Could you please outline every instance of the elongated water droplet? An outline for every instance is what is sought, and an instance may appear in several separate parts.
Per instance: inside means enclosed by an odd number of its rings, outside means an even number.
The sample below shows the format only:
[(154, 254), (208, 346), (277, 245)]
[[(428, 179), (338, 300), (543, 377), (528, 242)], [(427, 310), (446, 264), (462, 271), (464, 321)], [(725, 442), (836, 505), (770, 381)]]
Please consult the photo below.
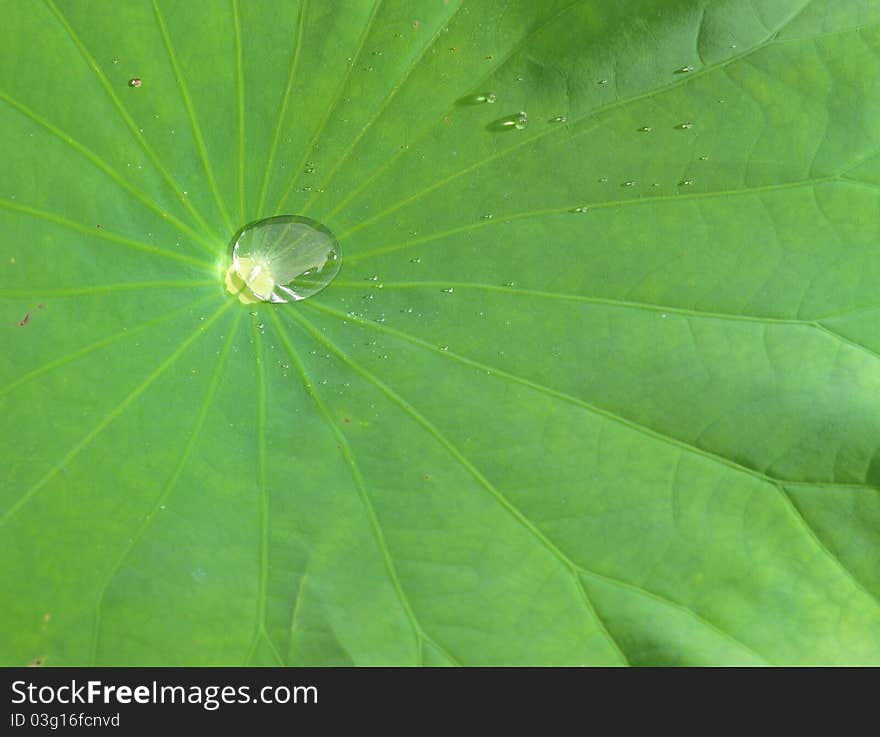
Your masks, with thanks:
[(586, 206), (580, 206), (574, 208), (570, 210), (570, 212), (580, 214), (585, 213), (589, 211), (589, 208)]
[(608, 80), (606, 79), (600, 79), (598, 82), (598, 84), (603, 86), (608, 84)]
[(131, 78), (127, 84), (131, 87), (137, 88), (142, 86), (142, 81), (140, 78), (134, 77), (136, 78)]
[(634, 187), (636, 183), (634, 180), (628, 180), (624, 182), (623, 182), (622, 186), (627, 188)]
[(687, 130), (692, 128), (693, 124), (689, 122), (684, 122), (675, 126), (675, 129), (680, 130)]
[(551, 118), (549, 122), (554, 123), (562, 123), (567, 122), (567, 116), (565, 115), (561, 115)]
[(524, 129), (528, 121), (528, 117), (526, 112), (519, 113), (495, 120), (487, 126), (487, 130), (494, 131), (515, 130), (520, 130)]
[(308, 218), (297, 216), (277, 216), (258, 221), (243, 228), (235, 237), (232, 252), (232, 264), (226, 272), (225, 282), (228, 290), (246, 304), (260, 302), (283, 303), (305, 299), (323, 290), (338, 273), (341, 263), (341, 249), (332, 233), (321, 224)]
[(649, 126), (644, 126), (640, 128), (639, 127), (638, 132), (645, 133), (649, 133), (653, 131), (653, 128)]
[(690, 179), (686, 179), (679, 182), (679, 186), (684, 187), (688, 186), (692, 186), (694, 183), (694, 181)]
[(496, 93), (491, 91), (467, 95), (457, 100), (456, 104), (462, 106), (469, 106), (478, 105), (486, 103), (490, 104), (494, 104), (497, 99)]
[(674, 72), (677, 74), (685, 74), (694, 71), (694, 65), (688, 65), (681, 67)]
[(445, 288), (441, 289), (441, 292), (448, 294), (452, 294), (454, 292), (454, 288), (452, 287), (447, 287), (449, 288)]

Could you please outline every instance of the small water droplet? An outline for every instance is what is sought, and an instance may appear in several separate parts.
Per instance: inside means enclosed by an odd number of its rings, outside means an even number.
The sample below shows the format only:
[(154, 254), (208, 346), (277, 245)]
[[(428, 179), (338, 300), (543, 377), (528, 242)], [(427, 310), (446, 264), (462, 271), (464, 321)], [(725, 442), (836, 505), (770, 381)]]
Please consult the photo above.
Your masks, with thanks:
[(491, 220), (494, 216), (490, 213), (486, 213), (488, 214), (483, 214), (481, 217), (482, 220)]
[(649, 133), (653, 131), (653, 128), (649, 126), (644, 126), (640, 128), (639, 127), (638, 132), (645, 133)]
[(589, 208), (586, 206), (580, 206), (573, 208), (569, 211), (572, 213), (576, 213), (580, 214), (585, 213), (589, 211)]
[(693, 124), (689, 122), (684, 122), (675, 126), (675, 129), (680, 130), (687, 130), (692, 128)]
[(136, 78), (131, 78), (128, 83), (129, 87), (137, 88), (142, 86), (142, 79), (140, 78), (134, 77)]
[(421, 263), (421, 258), (419, 257), (414, 257), (408, 260), (412, 263), (418, 264)]
[(447, 345), (442, 345), (438, 346), (439, 350), (443, 352), (447, 352), (449, 350), (449, 346)]
[(445, 288), (441, 289), (442, 292), (447, 294), (451, 294), (455, 291), (453, 287), (447, 287), (449, 288)]
[(608, 178), (603, 176), (604, 177), (600, 177), (597, 181), (599, 181), (597, 182), (603, 184), (608, 182)]
[(688, 186), (692, 186), (694, 184), (694, 180), (690, 179), (685, 179), (680, 182), (679, 181), (679, 186), (684, 187)]
[(119, 63), (119, 59), (115, 57), (114, 56), (111, 60), (111, 63), (115, 65)]
[(263, 301), (281, 303), (305, 299), (321, 291), (331, 282), (338, 272), (341, 264), (341, 249), (332, 233), (321, 224), (308, 218), (296, 216), (278, 216), (265, 219), (245, 227), (235, 237), (232, 252), (232, 263), (226, 273), (225, 280), (227, 289), (245, 304)]
[(549, 122), (554, 123), (562, 123), (567, 122), (567, 116), (565, 115), (559, 115), (552, 118), (551, 118)]
[[(515, 286), (515, 282), (513, 281), (507, 281), (503, 283), (503, 287), (510, 288)], [(482, 315), (482, 313), (479, 314)]]
[(694, 65), (686, 65), (675, 70), (675, 74), (686, 74), (694, 71)]
[(315, 167), (313, 163), (309, 162), (307, 162), (304, 168), (304, 173), (309, 174), (310, 174), (314, 173), (315, 169)]
[(704, 156), (700, 156), (699, 159), (701, 161), (707, 161), (709, 160), (709, 156), (707, 155), (702, 155)]
[(601, 79), (596, 83), (603, 86), (608, 84), (608, 80), (606, 79)]
[(635, 180), (628, 180), (624, 182), (623, 182), (621, 186), (629, 188), (635, 186), (636, 184)]

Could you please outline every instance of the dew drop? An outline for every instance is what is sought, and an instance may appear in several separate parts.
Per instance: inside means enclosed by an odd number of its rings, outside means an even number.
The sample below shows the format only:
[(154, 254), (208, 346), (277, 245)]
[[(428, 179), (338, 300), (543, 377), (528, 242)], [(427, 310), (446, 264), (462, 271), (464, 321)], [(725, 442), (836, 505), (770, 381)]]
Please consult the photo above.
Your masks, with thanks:
[(130, 79), (128, 83), (129, 87), (138, 88), (142, 86), (142, 79), (136, 77)]
[(421, 258), (419, 257), (415, 257), (408, 260), (412, 263), (417, 264), (421, 263)]
[(483, 104), (481, 103), (494, 104), (497, 100), (497, 96), (495, 92), (490, 91), (488, 92), (475, 94), (464, 98), (459, 102), (466, 105), (469, 104)]
[(549, 122), (554, 123), (562, 123), (567, 122), (567, 116), (565, 115), (561, 115), (551, 118)]
[(639, 127), (638, 132), (645, 133), (649, 133), (653, 131), (653, 128), (649, 126), (644, 126), (640, 128)]
[(694, 180), (690, 179), (686, 179), (679, 182), (679, 186), (682, 187), (691, 186), (694, 184)]
[(483, 220), (491, 220), (494, 216), (490, 213), (486, 213), (481, 216), (482, 221)]
[(693, 124), (689, 122), (684, 122), (675, 126), (675, 129), (680, 130), (688, 130), (692, 128)]
[(699, 159), (701, 161), (707, 161), (709, 160), (709, 156), (707, 155), (702, 155), (704, 156), (700, 156)]
[(597, 181), (601, 184), (604, 184), (608, 182), (608, 178), (603, 176), (604, 177), (600, 177)]
[(448, 345), (441, 345), (437, 348), (439, 348), (439, 350), (443, 352), (447, 352), (449, 349)]
[(675, 70), (675, 74), (686, 74), (694, 71), (694, 65), (686, 65)]
[(237, 296), (242, 303), (248, 304), (260, 302), (283, 303), (305, 299), (323, 290), (337, 274), (341, 265), (341, 249), (332, 233), (318, 222), (301, 216), (276, 216), (248, 224), (236, 234), (232, 249), (232, 263), (225, 275), (225, 283), (229, 292)]
[(600, 79), (598, 82), (599, 85), (603, 86), (608, 84), (608, 80), (606, 79)]
[(114, 56), (111, 60), (111, 63), (115, 65), (119, 63), (119, 59), (115, 57)]
[(507, 116), (494, 121), (487, 126), (488, 130), (500, 131), (513, 129), (520, 130), (524, 129), (528, 121), (527, 113), (521, 112), (514, 115)]
[(579, 206), (570, 210), (571, 213), (575, 213), (580, 214), (587, 213), (590, 209), (586, 206)]
[(635, 186), (636, 182), (633, 180), (628, 180), (624, 182), (623, 182), (622, 186), (625, 187), (630, 188)]
[(449, 288), (445, 288), (441, 289), (442, 292), (447, 294), (451, 294), (455, 291), (453, 287), (447, 287)]

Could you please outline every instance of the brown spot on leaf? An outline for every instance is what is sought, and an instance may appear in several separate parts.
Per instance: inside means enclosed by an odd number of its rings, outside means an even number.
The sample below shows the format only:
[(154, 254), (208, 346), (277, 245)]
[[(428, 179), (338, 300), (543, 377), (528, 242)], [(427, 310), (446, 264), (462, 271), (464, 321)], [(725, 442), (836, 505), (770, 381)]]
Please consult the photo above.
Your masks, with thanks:
[(39, 667), (44, 664), (46, 659), (44, 655), (43, 657), (38, 657), (28, 663), (28, 667)]

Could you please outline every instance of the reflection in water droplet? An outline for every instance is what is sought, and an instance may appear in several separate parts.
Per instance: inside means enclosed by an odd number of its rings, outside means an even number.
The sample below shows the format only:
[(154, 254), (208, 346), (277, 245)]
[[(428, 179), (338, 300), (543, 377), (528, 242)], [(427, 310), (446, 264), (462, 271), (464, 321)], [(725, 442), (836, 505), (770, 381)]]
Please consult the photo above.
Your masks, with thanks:
[(674, 71), (677, 74), (685, 74), (694, 71), (694, 66), (690, 65), (686, 65)]
[(331, 232), (318, 222), (299, 216), (277, 216), (258, 221), (245, 227), (236, 235), (232, 251), (232, 264), (226, 272), (225, 281), (228, 291), (237, 296), (241, 302), (247, 304), (261, 302), (283, 303), (305, 299), (323, 290), (335, 277), (341, 265), (341, 249)]
[(137, 88), (142, 86), (142, 80), (139, 78), (133, 78), (129, 80), (128, 84), (129, 86)]
[(649, 126), (644, 126), (640, 128), (639, 127), (638, 132), (646, 133), (649, 133), (653, 131), (653, 128)]
[(574, 208), (569, 211), (571, 212), (580, 214), (588, 212), (589, 208), (586, 206), (580, 206)]
[(692, 128), (693, 124), (688, 122), (684, 122), (675, 126), (675, 129), (680, 130), (687, 130)]

